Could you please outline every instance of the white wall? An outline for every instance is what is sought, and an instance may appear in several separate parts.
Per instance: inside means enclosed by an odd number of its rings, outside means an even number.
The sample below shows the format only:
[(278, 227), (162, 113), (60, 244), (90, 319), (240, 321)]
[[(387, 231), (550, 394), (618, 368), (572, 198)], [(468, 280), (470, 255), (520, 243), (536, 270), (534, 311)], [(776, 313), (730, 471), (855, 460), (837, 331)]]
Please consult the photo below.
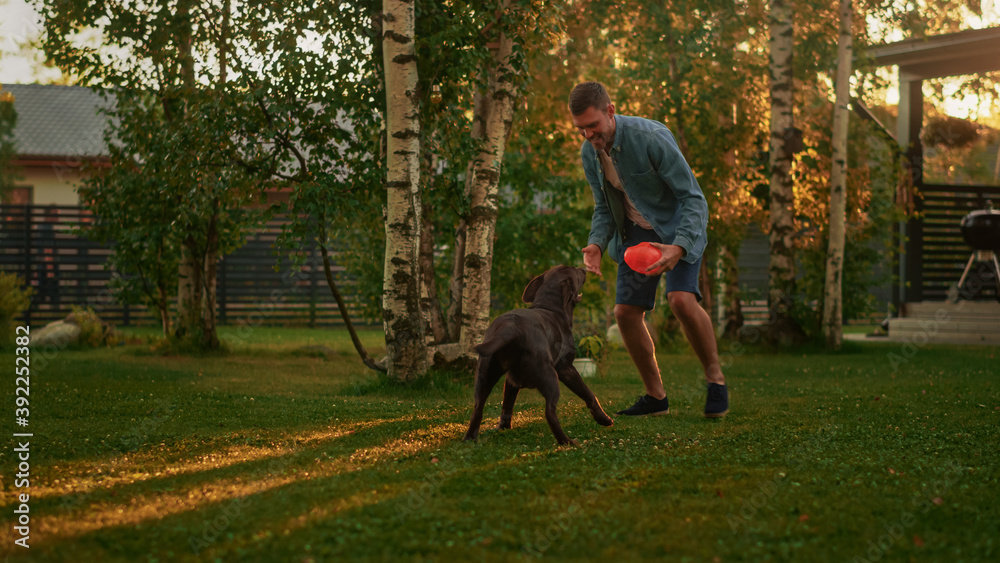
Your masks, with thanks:
[(81, 180), (81, 176), (76, 168), (58, 165), (40, 166), (21, 167), (17, 174), (21, 178), (15, 182), (16, 186), (29, 186), (33, 188), (33, 205), (79, 205), (79, 199), (76, 189)]

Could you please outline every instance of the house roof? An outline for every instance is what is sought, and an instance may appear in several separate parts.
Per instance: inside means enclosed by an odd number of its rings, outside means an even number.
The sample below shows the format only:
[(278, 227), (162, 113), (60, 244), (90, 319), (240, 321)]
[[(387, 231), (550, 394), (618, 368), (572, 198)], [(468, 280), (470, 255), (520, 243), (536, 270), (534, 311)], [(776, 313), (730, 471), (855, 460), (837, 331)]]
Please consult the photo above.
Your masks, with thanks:
[(97, 110), (109, 107), (113, 104), (89, 88), (74, 86), (28, 84), (3, 84), (1, 89), (14, 95), (14, 107), (17, 114), (17, 120), (14, 133), (17, 158), (23, 160), (100, 158), (107, 155), (103, 134), (107, 125), (108, 117)]
[(880, 66), (898, 65), (900, 73), (916, 79), (927, 79), (1000, 70), (1000, 26), (990, 28), (967, 30), (960, 32), (907, 40), (869, 48), (866, 53)]

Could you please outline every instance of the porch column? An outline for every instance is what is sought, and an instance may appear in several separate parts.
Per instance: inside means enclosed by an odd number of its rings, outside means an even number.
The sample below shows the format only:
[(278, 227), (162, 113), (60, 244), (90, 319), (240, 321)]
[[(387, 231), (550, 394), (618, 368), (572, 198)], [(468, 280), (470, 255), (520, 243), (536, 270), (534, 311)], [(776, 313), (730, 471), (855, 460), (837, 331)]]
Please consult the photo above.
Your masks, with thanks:
[[(918, 189), (922, 186), (923, 155), (920, 133), (922, 128), (923, 110), (922, 80), (900, 69), (898, 78), (899, 86), (899, 98), (897, 128), (897, 139), (903, 151), (905, 173), (909, 174), (914, 187)], [(893, 300), (898, 304), (900, 316), (904, 316), (903, 303), (922, 301), (922, 225), (919, 220), (899, 221), (898, 228), (899, 241), (903, 249), (898, 261), (898, 285), (893, 292)], [(913, 203), (918, 209), (922, 202), (916, 197)]]

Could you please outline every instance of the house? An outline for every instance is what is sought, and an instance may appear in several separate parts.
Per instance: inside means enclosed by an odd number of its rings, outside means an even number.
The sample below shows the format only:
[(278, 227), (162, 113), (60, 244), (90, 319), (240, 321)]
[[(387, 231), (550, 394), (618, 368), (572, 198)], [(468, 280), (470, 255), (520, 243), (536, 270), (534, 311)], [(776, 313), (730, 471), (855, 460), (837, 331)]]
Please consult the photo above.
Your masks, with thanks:
[[(0, 271), (18, 274), (34, 291), (33, 301), (21, 320), (27, 324), (47, 322), (64, 318), (74, 306), (91, 306), (104, 320), (119, 325), (153, 325), (159, 321), (143, 306), (119, 302), (109, 282), (114, 273), (107, 267), (111, 246), (90, 239), (78, 228), (93, 220), (89, 210), (82, 206), (77, 190), (81, 182), (84, 163), (110, 164), (104, 138), (110, 118), (102, 112), (114, 103), (88, 88), (72, 86), (2, 84), (3, 92), (13, 94), (17, 120), (14, 133), (15, 155), (12, 164), (17, 177), (10, 201), (0, 203)], [(336, 303), (327, 296), (324, 273), (311, 262), (302, 274), (291, 276), (288, 271), (277, 272), (273, 245), (282, 225), (276, 220), (248, 235), (245, 245), (221, 260), (217, 270), (219, 324), (271, 323), (340, 326), (342, 322)], [(341, 287), (356, 317), (365, 325), (376, 321), (362, 318), (348, 282)], [(315, 248), (304, 244), (302, 251), (312, 254)], [(343, 267), (335, 266), (335, 272), (343, 272)], [(275, 200), (286, 194), (275, 193)], [(282, 264), (291, 263), (286, 255)]]
[[(911, 207), (915, 213), (899, 224), (896, 236), (902, 248), (894, 265), (897, 279), (893, 299), (898, 315), (889, 322), (889, 339), (905, 343), (902, 350), (913, 350), (929, 342), (1000, 344), (1000, 302), (1000, 285), (990, 256), (974, 251), (964, 242), (960, 228), (961, 220), (972, 211), (985, 209), (988, 201), (1000, 201), (1000, 186), (936, 184), (928, 183), (923, 173), (924, 150), (920, 136), (924, 123), (923, 80), (966, 74), (978, 74), (1000, 70), (1000, 26), (929, 37), (910, 39), (869, 49), (867, 54), (878, 66), (896, 66), (900, 102), (895, 136), (906, 157), (907, 167), (916, 195), (896, 202), (902, 206)], [(970, 279), (963, 276), (963, 269), (973, 264), (972, 258), (979, 263)]]
[(18, 177), (9, 203), (18, 204), (74, 206), (79, 204), (76, 187), (81, 180), (80, 169), (85, 162), (107, 162), (104, 137), (109, 118), (99, 112), (111, 106), (111, 102), (89, 88), (73, 86), (26, 84), (2, 84), (3, 91), (13, 94), (17, 121), (14, 133), (16, 155), (12, 163)]

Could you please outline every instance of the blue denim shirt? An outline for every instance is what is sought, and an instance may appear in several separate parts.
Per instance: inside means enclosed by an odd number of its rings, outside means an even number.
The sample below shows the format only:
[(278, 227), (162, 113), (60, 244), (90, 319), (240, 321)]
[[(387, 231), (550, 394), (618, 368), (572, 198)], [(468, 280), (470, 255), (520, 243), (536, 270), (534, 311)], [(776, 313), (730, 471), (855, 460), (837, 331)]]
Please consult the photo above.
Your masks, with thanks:
[[(693, 264), (702, 256), (707, 243), (708, 206), (699, 184), (681, 153), (671, 132), (661, 123), (638, 117), (615, 115), (616, 128), (610, 156), (627, 195), (641, 215), (647, 220), (664, 243), (681, 246), (687, 252), (682, 259)], [(625, 226), (620, 204), (609, 203), (609, 197), (620, 197), (620, 193), (607, 182), (595, 149), (589, 141), (584, 141), (580, 151), (586, 177), (592, 189), (595, 204), (588, 244), (596, 244), (617, 262), (622, 262), (624, 251), (621, 232)]]

